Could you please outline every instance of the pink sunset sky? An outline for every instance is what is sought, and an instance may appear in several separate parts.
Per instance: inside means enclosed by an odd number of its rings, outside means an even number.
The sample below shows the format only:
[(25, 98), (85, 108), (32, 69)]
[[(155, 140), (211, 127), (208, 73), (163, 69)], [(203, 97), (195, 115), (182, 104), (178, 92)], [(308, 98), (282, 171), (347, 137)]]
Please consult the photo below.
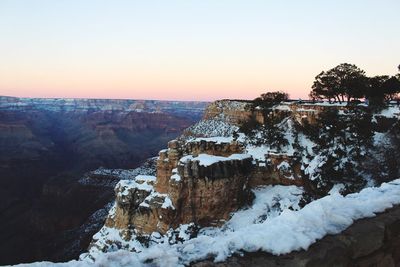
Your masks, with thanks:
[(400, 9), (400, 1), (394, 0), (283, 1), (195, 0), (182, 1), (72, 0), (1, 0), (0, 5), (0, 95), (27, 97), (110, 98), (185, 100), (212, 100), (224, 98), (251, 99), (266, 91), (282, 90), (288, 92), (292, 98), (307, 98), (314, 78), (318, 73), (345, 62), (356, 64), (370, 75), (395, 74), (400, 63), (400, 41), (398, 13)]

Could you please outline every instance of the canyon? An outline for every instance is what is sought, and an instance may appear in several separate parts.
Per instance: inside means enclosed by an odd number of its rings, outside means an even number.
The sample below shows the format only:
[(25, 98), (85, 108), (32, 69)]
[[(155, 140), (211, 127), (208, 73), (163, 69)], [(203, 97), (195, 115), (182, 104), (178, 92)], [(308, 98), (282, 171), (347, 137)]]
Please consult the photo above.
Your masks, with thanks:
[[(190, 125), (171, 138), (164, 149), (158, 149), (158, 155), (128, 169), (119, 165), (118, 169), (98, 168), (79, 177), (77, 188), (85, 189), (80, 198), (63, 190), (66, 186), (57, 187), (57, 182), (46, 183), (42, 191), (64, 197), (71, 195), (78, 213), (79, 202), (88, 201), (93, 208), (91, 215), (68, 235), (70, 242), (60, 242), (60, 251), (87, 251), (79, 256), (79, 260), (67, 262), (72, 266), (108, 265), (169, 266), (230, 266), (259, 266), (265, 263), (294, 266), (311, 266), (322, 261), (328, 265), (348, 266), (352, 264), (363, 265), (381, 260), (397, 264), (397, 220), (400, 190), (398, 162), (400, 108), (393, 102), (379, 109), (373, 109), (362, 103), (355, 104), (302, 101), (289, 101), (258, 106), (251, 101), (233, 100), (219, 100), (208, 105), (201, 120)], [(371, 223), (353, 222), (382, 212), (396, 205)], [(332, 251), (345, 254), (341, 262), (337, 261)], [(115, 119), (117, 125), (127, 127), (123, 120)], [(376, 235), (382, 242), (373, 246)], [(38, 225), (42, 226), (47, 224), (42, 221)], [(372, 232), (364, 236), (369, 228)]]
[[(134, 169), (153, 156), (172, 139), (181, 134), (183, 130), (199, 120), (207, 103), (197, 102), (83, 99), (35, 99), (8, 97), (0, 97), (0, 226), (1, 248), (0, 264), (8, 264), (43, 260), (64, 261), (77, 257), (87, 246), (91, 237), (102, 225), (102, 221), (108, 210), (107, 206), (113, 197), (113, 187), (120, 178), (107, 169)], [(94, 177), (88, 181), (97, 181), (101, 174), (108, 183), (88, 183), (80, 182), (84, 177)]]

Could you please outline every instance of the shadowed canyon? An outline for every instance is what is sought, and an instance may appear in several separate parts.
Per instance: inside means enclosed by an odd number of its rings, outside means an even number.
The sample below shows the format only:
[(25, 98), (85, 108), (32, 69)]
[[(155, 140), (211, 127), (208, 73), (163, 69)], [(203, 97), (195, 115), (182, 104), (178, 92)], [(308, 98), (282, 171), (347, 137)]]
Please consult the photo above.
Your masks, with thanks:
[[(113, 185), (96, 185), (79, 182), (83, 176), (95, 175), (95, 170), (101, 167), (100, 171), (108, 169), (134, 169), (153, 156), (171, 140), (181, 134), (183, 130), (200, 119), (206, 103), (200, 102), (113, 100), (79, 99), (36, 99), (5, 97), (0, 97), (0, 247), (1, 253), (0, 264), (9, 264), (42, 260), (60, 261), (75, 258), (86, 248), (92, 235), (100, 228), (107, 213), (107, 205), (113, 198)], [(112, 174), (106, 174), (101, 177), (113, 179)]]

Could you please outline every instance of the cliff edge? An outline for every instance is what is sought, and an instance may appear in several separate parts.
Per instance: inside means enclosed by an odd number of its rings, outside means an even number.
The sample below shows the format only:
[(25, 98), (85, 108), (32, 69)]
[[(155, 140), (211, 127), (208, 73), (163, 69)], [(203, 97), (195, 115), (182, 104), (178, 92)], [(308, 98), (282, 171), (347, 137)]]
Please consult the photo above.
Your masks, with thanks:
[[(391, 106), (379, 111), (370, 111), (366, 105), (348, 106), (343, 104), (284, 102), (268, 107), (256, 106), (250, 101), (220, 100), (209, 105), (201, 121), (185, 130), (182, 136), (168, 143), (168, 148), (160, 151), (157, 160), (155, 176), (139, 175), (134, 179), (120, 181), (115, 188), (116, 201), (109, 213), (104, 226), (93, 238), (88, 254), (81, 255), (82, 259), (96, 260), (99, 254), (123, 249), (141, 254), (158, 246), (177, 246), (179, 256), (176, 264), (188, 264), (199, 259), (210, 258), (221, 260), (242, 250), (249, 252), (261, 250), (276, 254), (285, 254), (301, 248), (305, 249), (317, 240), (330, 233), (338, 233), (351, 225), (352, 221), (385, 209), (400, 201), (390, 194), (397, 192), (398, 181), (382, 185), (389, 188), (390, 193), (381, 194), (385, 190), (380, 188), (375, 200), (382, 198), (385, 205), (369, 204), (361, 211), (351, 205), (358, 202), (359, 197), (370, 197), (370, 186), (378, 186), (383, 182), (393, 180), (385, 170), (373, 177), (370, 172), (359, 164), (360, 159), (373, 166), (380, 165), (386, 159), (382, 150), (392, 145), (393, 133), (398, 127), (399, 110), (398, 106)], [(302, 240), (273, 243), (273, 240), (265, 240), (266, 244), (259, 245), (260, 237), (255, 237), (238, 242), (219, 244), (225, 252), (211, 252), (214, 244), (202, 252), (198, 247), (190, 252), (181, 251), (180, 244), (187, 249), (191, 242), (197, 246), (205, 246), (200, 240), (221, 235), (225, 238), (233, 234), (239, 239), (241, 232), (252, 234), (256, 227), (262, 236), (262, 224), (283, 220), (282, 225), (289, 223), (283, 219), (290, 211), (303, 220), (303, 213), (316, 213), (308, 217), (314, 218), (318, 212), (313, 211), (317, 206), (324, 213), (328, 209), (337, 216), (341, 216), (346, 222), (335, 226), (336, 221), (329, 219), (323, 222), (327, 227)], [(340, 208), (324, 201), (341, 203), (349, 209), (342, 214)], [(295, 223), (288, 233), (299, 227), (304, 231), (302, 224)], [(362, 128), (354, 126), (360, 120), (367, 123)], [(270, 229), (265, 233), (271, 239), (276, 233)], [(369, 129), (370, 135), (359, 135)], [(373, 160), (368, 156), (373, 153)]]

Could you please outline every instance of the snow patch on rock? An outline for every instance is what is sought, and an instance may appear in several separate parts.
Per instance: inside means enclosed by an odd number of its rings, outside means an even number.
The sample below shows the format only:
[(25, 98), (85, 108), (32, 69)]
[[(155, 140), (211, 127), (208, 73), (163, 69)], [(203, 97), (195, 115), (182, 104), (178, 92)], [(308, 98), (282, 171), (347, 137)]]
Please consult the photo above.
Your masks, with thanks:
[(251, 158), (251, 155), (245, 154), (232, 154), (231, 156), (227, 157), (217, 156), (205, 154), (199, 154), (198, 156), (188, 155), (181, 158), (179, 162), (184, 163), (187, 161), (198, 161), (199, 165), (207, 167), (218, 162), (234, 160), (243, 160), (247, 158)]

